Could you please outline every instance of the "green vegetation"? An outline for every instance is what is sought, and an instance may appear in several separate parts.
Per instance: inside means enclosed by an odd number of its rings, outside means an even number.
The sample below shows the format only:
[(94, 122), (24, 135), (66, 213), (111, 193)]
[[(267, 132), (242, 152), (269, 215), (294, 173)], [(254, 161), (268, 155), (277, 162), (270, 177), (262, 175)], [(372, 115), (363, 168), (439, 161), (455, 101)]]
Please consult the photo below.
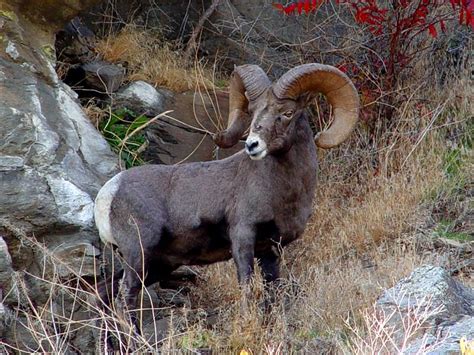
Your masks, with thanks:
[(212, 332), (205, 330), (200, 329), (195, 332), (190, 332), (182, 336), (180, 340), (181, 349), (186, 350), (208, 348), (212, 342), (212, 336), (213, 336)]
[(473, 236), (466, 232), (458, 232), (453, 230), (456, 226), (456, 221), (451, 221), (441, 220), (434, 231), (434, 236), (438, 237), (465, 242), (474, 240)]
[(142, 131), (141, 133), (141, 128), (148, 123), (149, 119), (143, 115), (138, 115), (132, 111), (126, 108), (123, 108), (111, 113), (108, 119), (102, 121), (99, 125), (99, 129), (114, 151), (118, 153), (125, 164), (125, 168), (142, 165), (145, 162), (140, 158), (140, 154), (147, 145), (147, 141)]
[(430, 199), (435, 205), (433, 217), (438, 222), (433, 231), (433, 236), (464, 242), (474, 241), (474, 233), (472, 226), (469, 222), (470, 216), (469, 211), (474, 208), (474, 201), (468, 192), (471, 188), (473, 182), (472, 171), (474, 164), (472, 147), (474, 134), (474, 124), (467, 119), (468, 124), (457, 128), (461, 131), (455, 139), (456, 143), (451, 147), (447, 148), (442, 156), (442, 166), (444, 174), (444, 183), (437, 187), (436, 191), (430, 195)]
[(459, 176), (462, 170), (463, 165), (469, 158), (470, 152), (471, 154), (474, 137), (474, 123), (470, 123), (466, 126), (465, 131), (461, 136), (458, 145), (449, 149), (444, 156), (444, 168), (448, 178), (454, 178)]

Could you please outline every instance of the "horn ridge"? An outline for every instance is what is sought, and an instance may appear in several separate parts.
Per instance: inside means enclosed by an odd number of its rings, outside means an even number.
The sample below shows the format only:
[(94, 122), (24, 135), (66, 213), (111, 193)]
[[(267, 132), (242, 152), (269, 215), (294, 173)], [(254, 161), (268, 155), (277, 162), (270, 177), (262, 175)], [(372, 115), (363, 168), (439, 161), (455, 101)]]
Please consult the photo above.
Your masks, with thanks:
[(229, 113), (227, 129), (217, 133), (214, 137), (214, 141), (219, 147), (226, 148), (234, 146), (242, 136), (247, 128), (250, 124), (250, 116), (248, 112), (248, 108), (249, 100), (252, 101), (258, 98), (271, 84), (265, 72), (258, 65), (243, 65), (235, 67), (230, 79), (229, 88)]
[(248, 96), (249, 100), (254, 100), (264, 92), (271, 84), (270, 80), (264, 71), (259, 66), (255, 65), (243, 65), (235, 68), (235, 72), (239, 75), (243, 83)]
[(301, 65), (291, 69), (284, 74), (275, 84), (273, 88), (273, 92), (276, 97), (280, 99), (291, 99), (295, 100), (302, 94), (306, 92), (318, 92), (324, 94), (333, 108), (335, 118), (330, 127), (325, 131), (319, 133), (315, 139), (317, 145), (322, 148), (331, 148), (336, 146), (343, 142), (350, 134), (353, 130), (358, 120), (359, 108), (359, 97), (356, 89), (351, 80), (342, 72), (333, 66), (315, 63)]

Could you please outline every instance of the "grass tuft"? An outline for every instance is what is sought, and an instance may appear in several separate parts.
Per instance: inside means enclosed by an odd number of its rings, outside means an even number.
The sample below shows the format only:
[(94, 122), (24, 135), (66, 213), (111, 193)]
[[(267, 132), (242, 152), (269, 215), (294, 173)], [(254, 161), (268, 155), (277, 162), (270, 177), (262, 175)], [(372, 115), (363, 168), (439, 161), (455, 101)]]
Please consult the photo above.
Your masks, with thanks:
[(162, 39), (161, 34), (155, 31), (142, 29), (133, 25), (126, 25), (119, 33), (109, 35), (98, 43), (96, 49), (103, 59), (115, 63), (123, 63), (127, 68), (128, 80), (132, 81), (141, 80), (147, 81), (153, 85), (165, 87), (174, 91), (179, 92), (201, 88), (211, 89), (216, 87), (215, 82), (222, 84), (222, 79), (216, 76), (215, 68), (209, 69), (204, 61), (193, 58), (189, 59), (185, 58), (182, 52), (176, 49), (168, 42)]

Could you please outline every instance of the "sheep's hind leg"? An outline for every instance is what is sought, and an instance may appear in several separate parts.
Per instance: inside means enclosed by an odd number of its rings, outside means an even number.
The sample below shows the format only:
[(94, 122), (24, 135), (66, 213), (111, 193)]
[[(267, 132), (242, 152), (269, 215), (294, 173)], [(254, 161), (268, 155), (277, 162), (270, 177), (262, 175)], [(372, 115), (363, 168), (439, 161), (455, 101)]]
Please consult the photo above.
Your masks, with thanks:
[(145, 267), (141, 262), (141, 258), (140, 256), (135, 264), (130, 264), (131, 260), (125, 261), (128, 263), (124, 267), (124, 275), (120, 286), (119, 297), (119, 310), (125, 315), (128, 313), (130, 320), (138, 332), (140, 332), (140, 328), (138, 322), (136, 314), (137, 301), (138, 295), (144, 285), (143, 281), (147, 271)]
[(146, 285), (146, 280), (149, 268), (150, 260), (150, 254), (153, 250), (153, 246), (148, 242), (152, 239), (155, 243), (159, 243), (159, 235), (155, 238), (148, 238), (142, 233), (140, 237), (139, 248), (135, 247), (123, 248), (121, 249), (122, 255), (122, 261), (124, 272), (123, 278), (121, 281), (120, 289), (118, 298), (119, 304), (119, 309), (124, 315), (128, 314), (139, 333), (141, 328), (138, 325), (136, 315), (137, 299), (140, 292)]
[(119, 288), (120, 283), (123, 278), (123, 270), (116, 272), (112, 275), (107, 277), (103, 280), (97, 283), (97, 288), (96, 290), (98, 299), (97, 304), (98, 307), (104, 309), (108, 308), (118, 294)]
[[(140, 333), (140, 328), (136, 318), (134, 309), (136, 304), (137, 296), (140, 290), (142, 284), (141, 280), (136, 271), (133, 270), (133, 265), (125, 260), (122, 280), (114, 282), (119, 285), (117, 292), (112, 292), (116, 297), (110, 308), (115, 311), (113, 315), (110, 319), (110, 323), (101, 329), (104, 333), (104, 339), (107, 345), (107, 352), (126, 351), (133, 348), (133, 337), (125, 336), (130, 333), (129, 329), (123, 329), (121, 319), (129, 320), (137, 332)], [(104, 344), (100, 344), (100, 348), (99, 352), (103, 351)], [(108, 297), (106, 297), (104, 303), (108, 301)], [(118, 273), (112, 278), (115, 280)], [(115, 289), (118, 287), (112, 287)]]

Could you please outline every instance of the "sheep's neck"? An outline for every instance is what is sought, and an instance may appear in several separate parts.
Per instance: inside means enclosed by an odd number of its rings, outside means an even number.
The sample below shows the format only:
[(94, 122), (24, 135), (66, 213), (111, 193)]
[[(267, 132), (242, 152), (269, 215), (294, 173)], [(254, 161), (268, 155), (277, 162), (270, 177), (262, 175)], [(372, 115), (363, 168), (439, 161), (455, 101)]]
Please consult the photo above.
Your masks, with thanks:
[(280, 156), (268, 156), (264, 160), (268, 159), (267, 163), (261, 165), (260, 178), (265, 177), (270, 198), (273, 214), (272, 218), (278, 230), (283, 245), (290, 242), (300, 236), (311, 214), (317, 174), (317, 156), (312, 131), (306, 118), (302, 115), (297, 122), (295, 142), (289, 151)]
[[(290, 201), (301, 200), (306, 201), (302, 204), (307, 204), (311, 205), (316, 183), (317, 163), (317, 157), (315, 144), (313, 138), (313, 134), (306, 116), (301, 116), (296, 123), (295, 137), (293, 146), (286, 153), (279, 155), (270, 155), (259, 161), (252, 161), (248, 156), (244, 155), (244, 163), (251, 164), (251, 167), (242, 169), (236, 174), (237, 178), (246, 178), (251, 179), (247, 182), (252, 184), (251, 180), (255, 181), (259, 181), (259, 185), (264, 180), (267, 189), (273, 192), (277, 190), (280, 191), (275, 194), (275, 199), (274, 203), (286, 203)], [(248, 177), (244, 177), (239, 173), (243, 171), (250, 173)]]

